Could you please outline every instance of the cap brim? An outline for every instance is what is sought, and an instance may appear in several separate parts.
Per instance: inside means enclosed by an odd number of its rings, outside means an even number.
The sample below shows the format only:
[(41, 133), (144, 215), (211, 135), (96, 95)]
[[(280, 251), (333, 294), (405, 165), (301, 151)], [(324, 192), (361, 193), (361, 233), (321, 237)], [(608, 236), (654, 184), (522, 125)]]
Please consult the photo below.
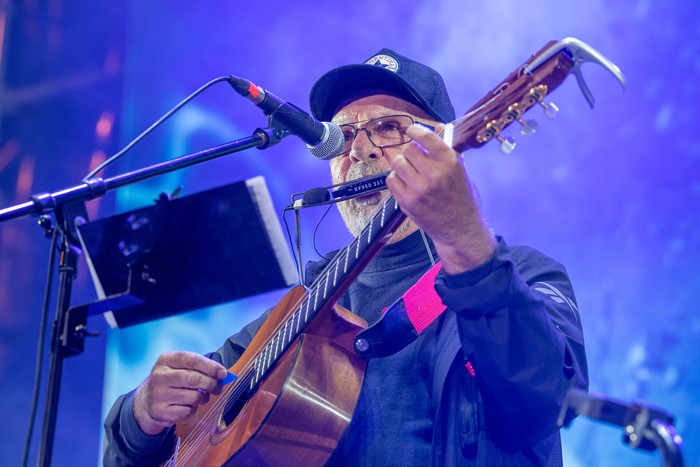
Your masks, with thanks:
[(377, 66), (364, 64), (345, 65), (332, 70), (321, 77), (314, 85), (310, 93), (310, 109), (314, 117), (322, 121), (330, 121), (341, 105), (346, 103), (351, 96), (368, 91), (383, 91), (414, 103), (428, 112), (434, 114), (429, 104), (423, 100), (413, 87), (400, 76), (394, 72)]

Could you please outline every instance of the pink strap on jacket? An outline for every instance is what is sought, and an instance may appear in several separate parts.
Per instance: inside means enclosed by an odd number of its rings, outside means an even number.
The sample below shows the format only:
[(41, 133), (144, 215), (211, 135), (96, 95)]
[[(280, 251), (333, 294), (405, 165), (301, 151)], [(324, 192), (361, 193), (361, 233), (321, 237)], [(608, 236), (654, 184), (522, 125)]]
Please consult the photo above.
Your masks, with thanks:
[(391, 355), (399, 351), (411, 342), (446, 310), (446, 306), (442, 302), (434, 287), (435, 279), (441, 268), (441, 263), (439, 262), (429, 270), (393, 304), (386, 309), (378, 322), (357, 334), (354, 343), (355, 351), (364, 358), (382, 357)]

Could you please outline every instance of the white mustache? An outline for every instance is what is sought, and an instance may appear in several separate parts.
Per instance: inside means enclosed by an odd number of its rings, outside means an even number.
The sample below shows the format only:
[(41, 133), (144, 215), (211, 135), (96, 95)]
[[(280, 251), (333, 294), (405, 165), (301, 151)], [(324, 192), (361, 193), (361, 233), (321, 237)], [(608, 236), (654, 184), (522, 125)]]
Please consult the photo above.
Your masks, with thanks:
[(369, 162), (364, 162), (358, 163), (352, 165), (348, 171), (346, 175), (346, 182), (368, 176), (382, 173), (388, 170), (384, 167), (381, 167), (381, 164), (377, 163)]

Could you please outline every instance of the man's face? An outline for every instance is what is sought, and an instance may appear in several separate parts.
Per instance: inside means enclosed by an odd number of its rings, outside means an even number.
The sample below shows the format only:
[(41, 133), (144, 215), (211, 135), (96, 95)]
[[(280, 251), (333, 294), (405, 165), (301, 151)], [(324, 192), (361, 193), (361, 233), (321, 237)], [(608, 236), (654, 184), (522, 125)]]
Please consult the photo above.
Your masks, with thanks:
[[(355, 137), (350, 152), (331, 160), (330, 165), (333, 184), (343, 183), (363, 177), (389, 171), (393, 158), (402, 153), (407, 145), (378, 148), (369, 140), (366, 131), (359, 131)], [(357, 99), (344, 106), (334, 115), (332, 122), (339, 125), (353, 124), (388, 115), (409, 115), (416, 121), (434, 126), (438, 123), (419, 107), (396, 97), (382, 94), (376, 94)], [(361, 231), (368, 223), (377, 208), (388, 195), (388, 190), (378, 192), (339, 203), (338, 208), (347, 227), (354, 236), (358, 236)], [(415, 226), (404, 224), (404, 230), (409, 229), (400, 238), (415, 230)], [(363, 122), (359, 126), (364, 127)]]

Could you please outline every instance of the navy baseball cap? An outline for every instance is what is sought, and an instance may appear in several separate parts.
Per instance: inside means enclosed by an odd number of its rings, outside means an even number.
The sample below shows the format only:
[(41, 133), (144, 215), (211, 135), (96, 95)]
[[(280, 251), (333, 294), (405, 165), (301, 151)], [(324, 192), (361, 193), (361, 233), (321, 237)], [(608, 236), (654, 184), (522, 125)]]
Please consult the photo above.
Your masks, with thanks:
[(395, 96), (417, 105), (440, 122), (447, 123), (455, 120), (455, 112), (441, 75), (431, 68), (399, 54), (388, 48), (384, 48), (363, 63), (342, 66), (325, 73), (313, 86), (310, 93), (310, 109), (314, 117), (322, 121), (330, 121), (341, 106), (346, 104), (355, 96), (385, 93)]

